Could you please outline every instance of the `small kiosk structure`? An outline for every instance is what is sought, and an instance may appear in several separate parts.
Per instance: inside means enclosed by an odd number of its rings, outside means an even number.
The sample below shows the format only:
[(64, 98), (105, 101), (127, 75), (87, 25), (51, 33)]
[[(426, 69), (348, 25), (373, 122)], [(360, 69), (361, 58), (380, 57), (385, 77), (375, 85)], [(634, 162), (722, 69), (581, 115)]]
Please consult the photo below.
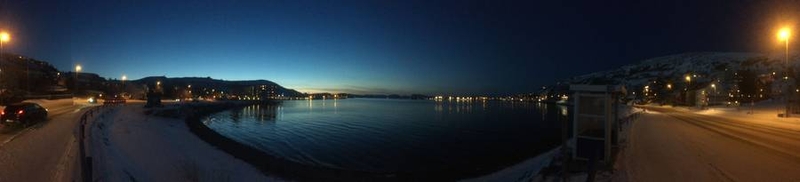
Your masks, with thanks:
[(572, 153), (572, 158), (576, 160), (584, 160), (593, 163), (610, 164), (612, 157), (612, 145), (616, 145), (618, 132), (617, 127), (619, 127), (617, 112), (619, 98), (626, 92), (623, 86), (603, 85), (570, 85), (570, 89), (574, 94), (574, 113), (572, 129), (572, 137), (575, 141)]

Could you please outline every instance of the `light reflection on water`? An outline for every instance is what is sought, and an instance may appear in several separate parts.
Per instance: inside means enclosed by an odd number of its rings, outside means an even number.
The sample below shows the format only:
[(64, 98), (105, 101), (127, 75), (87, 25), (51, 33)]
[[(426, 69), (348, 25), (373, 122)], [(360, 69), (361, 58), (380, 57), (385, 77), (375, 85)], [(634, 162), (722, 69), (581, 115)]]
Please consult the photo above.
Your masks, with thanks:
[(270, 154), (311, 165), (371, 171), (404, 171), (503, 166), (535, 155), (558, 144), (560, 137), (561, 120), (567, 120), (560, 115), (567, 113), (567, 107), (536, 103), (483, 101), (469, 102), (447, 102), (377, 99), (315, 100), (284, 101), (281, 105), (255, 105), (219, 113), (205, 119), (204, 123), (225, 136), (260, 149)]

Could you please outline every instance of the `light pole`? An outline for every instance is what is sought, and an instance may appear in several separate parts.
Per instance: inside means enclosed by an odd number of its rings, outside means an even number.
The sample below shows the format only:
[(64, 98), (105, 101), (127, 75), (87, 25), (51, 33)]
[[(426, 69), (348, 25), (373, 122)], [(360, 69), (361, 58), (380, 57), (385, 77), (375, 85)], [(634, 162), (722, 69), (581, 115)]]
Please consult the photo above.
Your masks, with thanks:
[[(0, 63), (4, 60), (4, 43), (10, 41), (10, 34), (4, 31), (2, 32), (0, 32)], [(0, 95), (0, 104), (2, 101), (2, 95)], [(0, 81), (1, 83), (1, 79)], [(4, 84), (2, 85), (4, 86)], [(4, 89), (6, 88), (2, 88)]]
[(127, 80), (127, 76), (123, 74), (121, 77), (121, 92), (126, 93), (128, 92), (126, 92), (125, 81)]
[(713, 90), (713, 93), (711, 94), (712, 96), (710, 100), (711, 100), (711, 104), (708, 105), (710, 105), (715, 103), (717, 94), (716, 84), (714, 83), (712, 83), (711, 86)]
[[(779, 40), (784, 42), (785, 44), (785, 77), (786, 78), (789, 76), (789, 72), (790, 68), (789, 63), (789, 39), (791, 34), (791, 30), (788, 28), (783, 28), (779, 30), (778, 34), (778, 38)], [(790, 109), (789, 98), (791, 94), (790, 93), (788, 86), (788, 80), (789, 79), (785, 79), (786, 84), (785, 95), (785, 113), (784, 117), (789, 117), (790, 115)]]
[(0, 60), (2, 59), (3, 51), (4, 51), (3, 44), (9, 41), (10, 41), (10, 34), (4, 31), (2, 32), (0, 32)]
[[(684, 102), (688, 101), (690, 97), (688, 93), (688, 90), (691, 84), (691, 77), (690, 75), (686, 75), (685, 77), (685, 81), (688, 83), (686, 83), (685, 92), (684, 90), (685, 95)], [(685, 103), (689, 106), (691, 106), (691, 103)]]
[(82, 69), (82, 66), (79, 64), (75, 66), (75, 93), (76, 95), (78, 91), (79, 81), (79, 73)]

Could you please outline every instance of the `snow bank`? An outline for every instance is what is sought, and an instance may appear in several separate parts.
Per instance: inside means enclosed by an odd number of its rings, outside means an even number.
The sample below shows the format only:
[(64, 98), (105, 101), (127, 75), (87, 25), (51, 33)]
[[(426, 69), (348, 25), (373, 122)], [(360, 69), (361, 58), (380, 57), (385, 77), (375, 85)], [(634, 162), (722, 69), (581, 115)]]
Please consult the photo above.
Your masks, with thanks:
[(189, 131), (183, 120), (146, 115), (142, 105), (137, 105), (116, 106), (108, 109), (104, 115), (92, 123), (91, 132), (91, 155), (94, 159), (94, 179), (102, 181), (254, 181), (277, 181), (278, 179), (266, 176), (258, 170), (243, 161), (217, 149), (201, 140)]
[(506, 168), (488, 175), (483, 176), (476, 178), (462, 180), (460, 181), (466, 182), (489, 181), (507, 182), (514, 181), (530, 181), (539, 174), (539, 171), (546, 167), (550, 164), (553, 158), (557, 155), (561, 148), (562, 147), (556, 147), (556, 148), (532, 158), (526, 160), (517, 164)]
[(643, 109), (632, 107), (634, 106), (628, 105), (620, 105), (617, 111), (618, 111), (618, 114), (619, 118), (626, 118), (631, 117), (631, 116), (640, 112), (643, 112)]

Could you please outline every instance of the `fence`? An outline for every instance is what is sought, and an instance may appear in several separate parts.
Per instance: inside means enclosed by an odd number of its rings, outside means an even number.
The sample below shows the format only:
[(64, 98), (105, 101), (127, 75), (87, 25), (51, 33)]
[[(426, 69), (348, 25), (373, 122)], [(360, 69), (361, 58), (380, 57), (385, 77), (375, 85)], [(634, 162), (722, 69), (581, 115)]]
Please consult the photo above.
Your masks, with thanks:
[(86, 140), (92, 135), (86, 133), (86, 128), (92, 125), (88, 122), (95, 120), (99, 117), (99, 118), (103, 118), (103, 115), (109, 112), (110, 110), (108, 105), (103, 105), (92, 107), (82, 114), (79, 121), (77, 138), (79, 142), (79, 155), (77, 159), (80, 173), (79, 176), (80, 181), (89, 182), (93, 181), (93, 166), (92, 159), (91, 155), (87, 154), (87, 150), (89, 149), (90, 140)]

